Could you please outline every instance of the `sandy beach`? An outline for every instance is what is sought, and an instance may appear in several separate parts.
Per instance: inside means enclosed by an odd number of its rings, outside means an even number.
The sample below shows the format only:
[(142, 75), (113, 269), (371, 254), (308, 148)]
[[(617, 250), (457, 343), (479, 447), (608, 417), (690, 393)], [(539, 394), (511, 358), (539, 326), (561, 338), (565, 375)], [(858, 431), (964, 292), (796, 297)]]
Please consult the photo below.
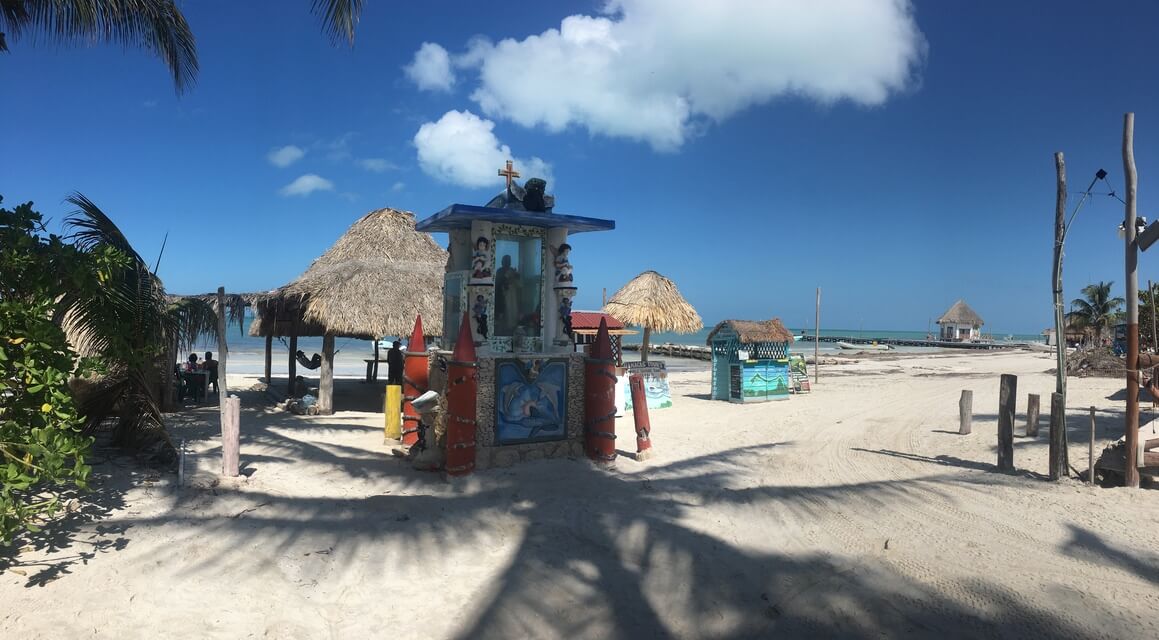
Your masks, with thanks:
[[(15, 556), (0, 557), (0, 631), (13, 638), (354, 638), (506, 638), (993, 637), (1142, 638), (1159, 636), (1159, 505), (1154, 490), (1093, 489), (1072, 478), (1057, 485), (1046, 481), (1051, 356), (1024, 352), (864, 356), (852, 363), (822, 368), (815, 392), (780, 402), (740, 405), (708, 400), (708, 367), (691, 366), (670, 375), (675, 408), (652, 412), (654, 457), (642, 463), (622, 455), (612, 469), (598, 469), (584, 459), (547, 460), (481, 472), (455, 483), (410, 468), (383, 444), (381, 414), (356, 380), (340, 380), (334, 416), (295, 416), (275, 408), (257, 391), (242, 391), (242, 478), (221, 478), (215, 406), (175, 414), (170, 431), (190, 449), (185, 488), (175, 476), (104, 448), (94, 452), (94, 489), (61, 525), (28, 538)], [(1085, 470), (1089, 406), (1098, 407), (1098, 449), (1122, 434), (1121, 380), (1071, 378), (1069, 408), (1070, 464)], [(995, 472), (999, 376), (1019, 375), (1014, 474)], [(1028, 392), (1044, 397), (1043, 429), (1037, 438), (1022, 437)], [(973, 435), (958, 436), (958, 397), (962, 389), (974, 390)], [(618, 421), (619, 449), (634, 449), (631, 422)], [(258, 381), (238, 374), (230, 384), (244, 390)]]

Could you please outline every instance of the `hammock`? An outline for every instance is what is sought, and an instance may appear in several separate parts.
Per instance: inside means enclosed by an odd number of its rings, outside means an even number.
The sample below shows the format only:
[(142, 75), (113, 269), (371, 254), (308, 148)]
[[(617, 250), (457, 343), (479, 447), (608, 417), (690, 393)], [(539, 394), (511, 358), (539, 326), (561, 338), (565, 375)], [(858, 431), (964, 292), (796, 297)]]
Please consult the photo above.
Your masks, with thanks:
[(303, 352), (299, 350), (296, 354), (296, 357), (300, 365), (308, 369), (313, 370), (319, 368), (322, 360), (320, 354), (315, 353), (312, 358), (307, 358)]

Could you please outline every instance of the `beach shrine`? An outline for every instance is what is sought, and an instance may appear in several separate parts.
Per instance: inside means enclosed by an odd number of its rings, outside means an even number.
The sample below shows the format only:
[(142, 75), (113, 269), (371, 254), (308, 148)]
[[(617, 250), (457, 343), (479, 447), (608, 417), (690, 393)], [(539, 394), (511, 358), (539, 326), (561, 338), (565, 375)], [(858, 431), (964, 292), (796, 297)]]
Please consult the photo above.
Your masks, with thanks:
[[(520, 176), (509, 162), (498, 174), (506, 178), (506, 188), (485, 205), (453, 204), (415, 225), (419, 232), (446, 232), (449, 236), (449, 255), (444, 276), (443, 351), (431, 355), (430, 388), (446, 395), (446, 471), (457, 476), (476, 468), (503, 466), (525, 459), (583, 455), (607, 461), (614, 458), (614, 357), (606, 328), (591, 341), (587, 354), (575, 352), (572, 306), (579, 282), (571, 264), (571, 234), (615, 229), (615, 221), (556, 213), (544, 180), (532, 177), (521, 187), (514, 179)], [(592, 406), (605, 407), (603, 397), (585, 405), (585, 389), (588, 394), (607, 394), (606, 407), (594, 416)], [(403, 387), (408, 396), (426, 389)], [(434, 374), (445, 367), (446, 375)]]
[(790, 346), (794, 338), (778, 318), (765, 321), (728, 320), (717, 323), (706, 340), (712, 351), (712, 367), (711, 398), (717, 400), (725, 400), (740, 403), (787, 399), (793, 386), (790, 371)]

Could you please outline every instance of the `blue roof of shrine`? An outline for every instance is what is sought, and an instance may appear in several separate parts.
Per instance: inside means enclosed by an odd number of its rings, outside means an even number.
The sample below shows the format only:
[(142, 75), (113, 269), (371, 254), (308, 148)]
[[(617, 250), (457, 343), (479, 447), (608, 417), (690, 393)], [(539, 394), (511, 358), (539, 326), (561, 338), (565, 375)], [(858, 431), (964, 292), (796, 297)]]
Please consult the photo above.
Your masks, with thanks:
[(470, 229), (472, 220), (484, 220), (496, 223), (552, 228), (566, 227), (569, 234), (591, 231), (602, 231), (615, 229), (615, 220), (610, 220), (556, 213), (534, 212), (508, 208), (500, 208), (462, 204), (453, 204), (443, 210), (417, 223), (416, 230), (422, 232), (445, 232), (457, 229)]

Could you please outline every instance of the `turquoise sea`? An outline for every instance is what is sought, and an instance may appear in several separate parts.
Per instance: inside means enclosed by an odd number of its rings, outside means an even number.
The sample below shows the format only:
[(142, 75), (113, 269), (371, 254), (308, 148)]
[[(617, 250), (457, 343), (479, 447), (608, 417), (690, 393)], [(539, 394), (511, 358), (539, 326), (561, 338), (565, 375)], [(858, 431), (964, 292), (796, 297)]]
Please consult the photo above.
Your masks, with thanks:
[[(852, 329), (828, 329), (822, 328), (819, 335), (830, 337), (849, 337), (869, 340), (892, 339), (901, 339), (924, 340), (928, 336), (926, 331)], [(658, 332), (651, 335), (650, 340), (652, 344), (662, 344), (667, 343), (704, 346), (714, 324), (692, 334), (682, 334)], [(994, 332), (991, 339), (998, 341), (1010, 340), (1016, 342), (1044, 342), (1044, 337), (1039, 334), (1035, 335)], [(642, 332), (622, 338), (625, 344), (639, 344), (642, 340)], [(813, 328), (787, 327), (796, 335), (806, 334), (812, 336), (814, 332)], [(991, 336), (989, 332), (984, 331), (984, 335)], [(934, 330), (935, 336), (937, 331), (935, 326)], [(826, 343), (822, 343), (823, 349)]]
[[(926, 338), (926, 331), (903, 330), (837, 329), (821, 329), (821, 336), (862, 338), (867, 340), (892, 338), (921, 340)], [(659, 332), (651, 334), (651, 344), (662, 344), (667, 343), (704, 346), (714, 323), (695, 333), (685, 334)], [(228, 329), (227, 340), (231, 351), (241, 353), (264, 353), (264, 339), (241, 334), (235, 324)], [(363, 340), (338, 338), (335, 343), (338, 350), (346, 349), (368, 354), (373, 352), (373, 342)], [(1044, 342), (1043, 335), (1016, 334), (997, 332), (993, 334), (994, 341), (1003, 341), (1007, 339), (1018, 342)], [(321, 351), (321, 337), (303, 337), (298, 340), (299, 348), (308, 354)], [(201, 340), (194, 350), (200, 352), (216, 350), (216, 341)], [(624, 344), (639, 344), (642, 340), (642, 331), (634, 335), (623, 336)], [(796, 336), (805, 333), (813, 336), (813, 330), (796, 327), (789, 327)], [(284, 351), (286, 347), (275, 339), (274, 346)], [(248, 330), (249, 321), (248, 317), (245, 324)], [(822, 343), (823, 349), (827, 343)]]
[[(235, 373), (258, 373), (262, 368), (265, 339), (243, 335), (236, 325), (230, 325), (227, 335), (227, 343), (230, 349), (231, 371)], [(363, 358), (371, 358), (375, 345), (369, 340), (337, 338), (336, 371), (346, 375), (360, 375), (364, 369)], [(893, 338), (922, 340), (927, 336), (926, 331), (850, 329), (821, 329), (822, 336), (862, 338), (867, 340)], [(687, 345), (704, 346), (714, 323), (693, 334), (653, 333), (650, 341), (655, 345), (669, 343)], [(287, 344), (275, 338), (273, 346), (276, 371), (282, 372), (289, 353)], [(1042, 335), (1012, 334), (995, 332), (992, 337), (997, 341), (1011, 340), (1016, 342), (1043, 341)], [(321, 351), (321, 337), (303, 337), (298, 339), (298, 348), (308, 355)], [(217, 340), (201, 339), (193, 350), (200, 355), (207, 351), (218, 352)], [(791, 348), (797, 352), (813, 352), (813, 342), (800, 342)], [(622, 338), (625, 344), (639, 344), (643, 338), (642, 332)], [(821, 352), (840, 351), (836, 344), (823, 342), (818, 346)], [(935, 349), (920, 347), (898, 347), (899, 352), (927, 352)], [(789, 327), (796, 336), (806, 331), (812, 336), (812, 330), (799, 327)], [(248, 315), (245, 324), (247, 331), (251, 319)]]

